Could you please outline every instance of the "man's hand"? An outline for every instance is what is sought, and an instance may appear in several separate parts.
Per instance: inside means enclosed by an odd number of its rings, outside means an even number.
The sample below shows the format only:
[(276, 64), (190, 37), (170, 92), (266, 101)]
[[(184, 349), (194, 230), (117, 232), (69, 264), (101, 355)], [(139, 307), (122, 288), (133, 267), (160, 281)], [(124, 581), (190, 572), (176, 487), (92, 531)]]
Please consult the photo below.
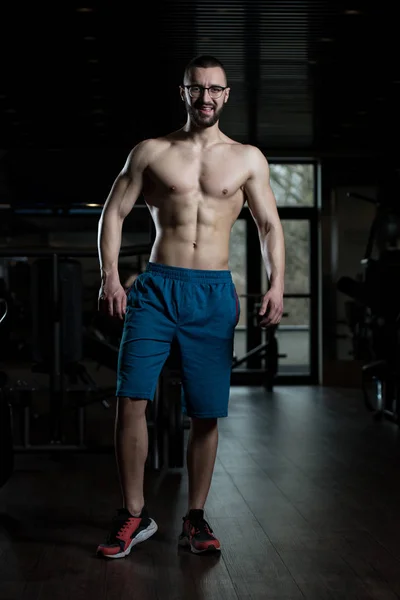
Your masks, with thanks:
[(98, 303), (98, 307), (99, 311), (110, 316), (119, 318), (123, 320), (126, 312), (127, 298), (126, 292), (121, 284), (118, 275), (110, 277), (107, 277), (105, 282), (102, 285), (99, 292)]
[(260, 320), (259, 325), (262, 327), (266, 327), (279, 324), (283, 313), (283, 291), (277, 287), (272, 287), (264, 296), (261, 307), (259, 311)]

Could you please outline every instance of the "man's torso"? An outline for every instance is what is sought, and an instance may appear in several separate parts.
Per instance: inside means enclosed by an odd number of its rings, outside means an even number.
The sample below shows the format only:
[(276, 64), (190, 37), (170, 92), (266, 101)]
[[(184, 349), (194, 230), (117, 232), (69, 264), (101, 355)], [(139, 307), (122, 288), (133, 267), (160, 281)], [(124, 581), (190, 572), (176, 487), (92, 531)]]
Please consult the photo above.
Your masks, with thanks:
[(177, 138), (173, 135), (152, 141), (151, 156), (148, 166), (144, 173), (143, 191), (145, 200), (154, 221), (157, 234), (150, 258), (151, 261), (170, 265), (196, 269), (228, 269), (230, 231), (240, 212), (245, 201), (244, 187), (249, 175), (249, 167), (246, 151), (246, 147), (231, 140), (221, 133), (221, 141), (207, 148), (196, 147), (190, 142)]

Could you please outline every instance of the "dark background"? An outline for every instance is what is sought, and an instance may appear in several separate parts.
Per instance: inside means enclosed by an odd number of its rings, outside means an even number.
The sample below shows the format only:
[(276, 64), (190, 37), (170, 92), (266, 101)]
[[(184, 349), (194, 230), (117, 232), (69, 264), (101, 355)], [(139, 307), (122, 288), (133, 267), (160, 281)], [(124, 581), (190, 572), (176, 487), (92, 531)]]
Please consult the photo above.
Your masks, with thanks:
[(32, 201), (38, 199), (101, 202), (131, 147), (143, 138), (159, 135), (180, 127), (184, 118), (178, 92), (184, 66), (194, 55), (205, 52), (214, 54), (225, 64), (232, 93), (221, 123), (223, 130), (237, 140), (258, 145), (270, 156), (310, 156), (328, 161), (346, 159), (346, 169), (361, 169), (368, 180), (379, 181), (397, 177), (399, 124), (398, 113), (400, 82), (394, 7), (387, 2), (313, 1), (202, 1), (167, 0), (156, 6), (145, 3), (136, 6), (119, 3), (35, 5), (9, 5), (1, 10), (0, 132), (2, 195)]

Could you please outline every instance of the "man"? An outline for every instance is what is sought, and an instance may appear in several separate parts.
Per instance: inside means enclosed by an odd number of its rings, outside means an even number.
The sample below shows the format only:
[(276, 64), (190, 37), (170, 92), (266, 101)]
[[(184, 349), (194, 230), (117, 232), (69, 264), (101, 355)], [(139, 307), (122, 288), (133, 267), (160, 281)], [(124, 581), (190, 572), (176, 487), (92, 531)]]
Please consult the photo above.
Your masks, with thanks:
[[(122, 171), (115, 180), (105, 204), (99, 224), (99, 251), (101, 274), (99, 307), (110, 315), (125, 319), (120, 349), (116, 391), (117, 401), (115, 436), (116, 455), (123, 503), (113, 520), (113, 524), (106, 542), (98, 547), (98, 555), (115, 558), (126, 556), (133, 546), (154, 534), (158, 527), (148, 514), (143, 495), (143, 482), (148, 443), (145, 411), (147, 403), (153, 399), (159, 374), (167, 357), (173, 339), (179, 341), (186, 412), (191, 419), (187, 456), (189, 484), (188, 511), (184, 517), (179, 543), (196, 553), (220, 551), (220, 544), (204, 517), (204, 508), (211, 482), (218, 444), (218, 418), (227, 417), (234, 331), (239, 318), (239, 302), (228, 266), (230, 231), (246, 200), (258, 228), (262, 254), (271, 287), (264, 297), (260, 311), (260, 326), (265, 327), (279, 323), (283, 309), (284, 268), (285, 258), (283, 233), (269, 179), (269, 166), (262, 153), (253, 146), (240, 144), (224, 135), (219, 128), (219, 119), (230, 93), (223, 65), (212, 56), (202, 56), (193, 60), (186, 68), (180, 94), (187, 110), (187, 122), (183, 128), (164, 137), (142, 141), (132, 150)], [(138, 277), (127, 295), (121, 284), (118, 275), (118, 260), (123, 222), (142, 191), (155, 225), (156, 236), (146, 271)]]

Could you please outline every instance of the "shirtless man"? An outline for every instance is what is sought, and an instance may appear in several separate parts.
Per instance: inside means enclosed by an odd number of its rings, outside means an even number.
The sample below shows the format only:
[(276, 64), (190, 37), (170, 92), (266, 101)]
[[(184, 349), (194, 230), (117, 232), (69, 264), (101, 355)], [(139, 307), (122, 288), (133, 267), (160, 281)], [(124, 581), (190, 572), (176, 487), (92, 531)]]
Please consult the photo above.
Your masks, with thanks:
[[(211, 483), (218, 443), (218, 418), (227, 417), (233, 349), (234, 330), (239, 318), (239, 302), (228, 266), (230, 231), (246, 200), (258, 228), (261, 250), (270, 284), (260, 310), (260, 326), (265, 327), (280, 322), (283, 309), (284, 270), (285, 256), (283, 232), (269, 178), (269, 166), (262, 153), (253, 146), (240, 144), (224, 135), (219, 128), (219, 119), (230, 92), (222, 64), (211, 56), (202, 56), (193, 60), (186, 68), (180, 94), (187, 111), (187, 122), (183, 128), (164, 137), (142, 141), (131, 152), (123, 169), (114, 182), (100, 218), (98, 240), (101, 274), (99, 309), (124, 320), (117, 376), (117, 406), (115, 430), (116, 457), (122, 493), (122, 508), (117, 510), (107, 540), (96, 549), (100, 556), (119, 558), (128, 555), (132, 547), (153, 535), (158, 528), (146, 510), (143, 492), (144, 469), (148, 451), (148, 438), (145, 412), (147, 403), (153, 399), (159, 374), (169, 353), (171, 341), (177, 338), (181, 351), (184, 410), (192, 420), (186, 456), (189, 482), (188, 506), (178, 543), (198, 553), (220, 550), (220, 544), (204, 517), (204, 508)], [(142, 191), (156, 228), (156, 236), (146, 271), (138, 277), (127, 295), (119, 280), (118, 261), (123, 222)]]

